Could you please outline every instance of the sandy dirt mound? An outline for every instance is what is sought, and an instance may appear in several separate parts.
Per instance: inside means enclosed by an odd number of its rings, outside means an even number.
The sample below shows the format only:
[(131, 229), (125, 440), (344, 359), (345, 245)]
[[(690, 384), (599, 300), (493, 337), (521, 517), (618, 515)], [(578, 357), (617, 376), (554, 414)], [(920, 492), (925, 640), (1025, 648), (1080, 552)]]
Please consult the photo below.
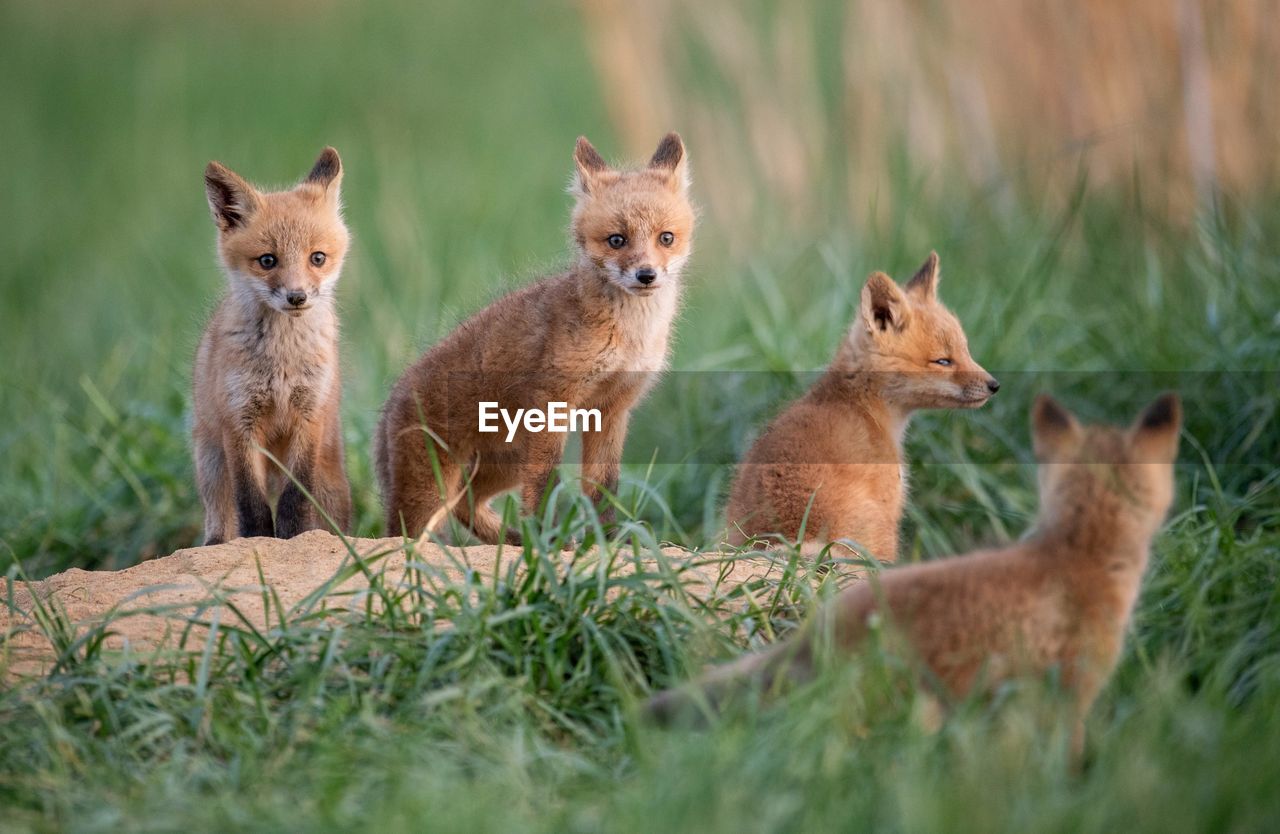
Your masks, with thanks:
[[(216, 614), (222, 623), (235, 624), (241, 620), (225, 606), (230, 602), (244, 618), (259, 628), (270, 628), (280, 615), (264, 610), (264, 580), (286, 611), (303, 602), (351, 562), (346, 546), (337, 536), (314, 530), (291, 540), (264, 538), (241, 539), (222, 545), (187, 549), (119, 571), (87, 571), (75, 568), (34, 583), (19, 582), (11, 589), (0, 579), (0, 667), (11, 675), (40, 673), (51, 665), (57, 651), (35, 622), (38, 603), (61, 611), (79, 634), (113, 614), (109, 649), (147, 651), (175, 647), (189, 617), (208, 622)], [(670, 548), (663, 551), (673, 564), (693, 563), (693, 585), (713, 594), (726, 594), (748, 581), (780, 573), (781, 565), (765, 555), (712, 565), (701, 564), (716, 557)], [(499, 558), (504, 566), (519, 556), (515, 549), (482, 546), (442, 548), (425, 543), (414, 551), (413, 563), (424, 563), (439, 572), (444, 581), (461, 580), (468, 569), (490, 577)], [(364, 558), (374, 557), (373, 568), (389, 585), (405, 580), (406, 553), (401, 539), (350, 539), (355, 551)], [(324, 603), (330, 610), (360, 603), (368, 580), (360, 573), (335, 585)], [(187, 648), (201, 645), (204, 629), (197, 628), (186, 637)], [(162, 608), (164, 613), (128, 613)], [(652, 559), (641, 559), (642, 565), (654, 565)]]

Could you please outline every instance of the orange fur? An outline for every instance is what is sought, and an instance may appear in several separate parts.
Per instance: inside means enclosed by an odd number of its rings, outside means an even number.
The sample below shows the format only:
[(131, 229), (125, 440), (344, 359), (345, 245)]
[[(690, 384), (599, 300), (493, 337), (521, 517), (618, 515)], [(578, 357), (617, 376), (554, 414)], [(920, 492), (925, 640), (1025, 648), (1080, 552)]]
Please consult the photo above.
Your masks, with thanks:
[[(1069, 412), (1045, 395), (1038, 399), (1032, 413), (1033, 437), (1038, 460), (1041, 509), (1035, 527), (1014, 545), (884, 571), (845, 590), (833, 602), (829, 617), (818, 616), (795, 637), (714, 671), (699, 684), (712, 704), (746, 681), (754, 678), (765, 684), (782, 676), (801, 680), (813, 672), (816, 622), (830, 622), (836, 650), (854, 653), (867, 635), (873, 613), (880, 613), (952, 699), (964, 697), (979, 687), (987, 692), (1015, 675), (1042, 675), (1056, 668), (1073, 703), (1073, 749), (1078, 756), (1083, 744), (1083, 720), (1119, 657), (1125, 631), (1148, 560), (1150, 545), (1172, 502), (1181, 408), (1178, 398), (1169, 393), (1148, 406), (1129, 428), (1082, 427)], [(649, 709), (664, 718), (690, 707), (689, 694), (673, 689), (654, 698)]]
[[(301, 488), (311, 493), (340, 529), (348, 528), (351, 508), (340, 423), (340, 380), (334, 291), (350, 237), (340, 214), (341, 161), (335, 149), (326, 147), (306, 179), (290, 191), (262, 192), (217, 162), (210, 162), (205, 174), (207, 196), (218, 231), (218, 254), (229, 281), (229, 292), (219, 305), (201, 338), (194, 371), (194, 447), (197, 482), (205, 509), (205, 544), (211, 544), (242, 536), (290, 536), (322, 526)], [(299, 487), (258, 449), (266, 449), (289, 468)], [(279, 497), (273, 522), (272, 503)]]
[[(670, 328), (677, 311), (682, 269), (690, 253), (695, 217), (688, 196), (688, 165), (680, 137), (670, 133), (661, 143), (647, 167), (619, 171), (607, 165), (585, 138), (579, 138), (575, 152), (574, 207), (571, 227), (579, 258), (569, 270), (513, 292), (473, 315), (413, 364), (393, 387), (375, 435), (376, 469), (386, 506), (388, 534), (416, 535), (439, 526), (450, 511), (484, 541), (497, 542), (502, 524), (487, 502), (499, 492), (519, 488), (525, 512), (535, 512), (563, 455), (566, 434), (520, 432), (509, 444), (502, 435), (478, 432), (478, 403), (491, 400), (506, 408), (545, 408), (552, 400), (601, 411), (601, 431), (582, 434), (584, 490), (591, 496), (616, 488), (629, 413), (666, 366)], [(433, 455), (441, 468), (439, 480), (432, 466)]]
[(911, 413), (921, 408), (977, 408), (999, 388), (995, 380), (971, 358), (962, 326), (937, 298), (938, 258), (933, 253), (903, 290), (884, 273), (872, 273), (862, 291), (858, 315), (827, 371), (804, 396), (775, 419), (753, 445), (739, 467), (726, 509), (730, 543), (738, 546), (754, 538), (774, 535), (796, 542), (803, 524), (804, 550), (811, 551), (838, 540), (852, 540), (880, 560), (895, 560), (906, 487), (902, 442)]

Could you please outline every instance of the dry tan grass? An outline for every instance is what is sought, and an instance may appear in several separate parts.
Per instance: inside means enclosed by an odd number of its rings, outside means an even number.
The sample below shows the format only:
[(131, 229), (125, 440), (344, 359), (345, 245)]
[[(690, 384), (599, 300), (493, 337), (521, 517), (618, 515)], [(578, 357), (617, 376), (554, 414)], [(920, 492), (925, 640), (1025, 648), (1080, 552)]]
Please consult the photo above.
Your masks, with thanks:
[(827, 198), (847, 203), (856, 218), (892, 207), (888, 162), (899, 152), (926, 176), (925, 189), (937, 197), (956, 171), (976, 187), (1013, 183), (1036, 194), (1067, 191), (1084, 162), (1093, 187), (1130, 189), (1137, 177), (1147, 203), (1184, 219), (1218, 188), (1248, 197), (1276, 184), (1280, 164), (1275, 138), (1280, 131), (1280, 4), (1274, 0), (1053, 0), (1041, 3), (989, 0), (979, 4), (883, 0), (843, 5), (825, 0), (793, 0), (770, 8), (724, 0), (624, 2), (620, 0), (580, 0), (589, 41), (614, 122), (631, 154), (641, 153), (661, 131), (675, 126), (687, 134), (701, 195), (724, 228), (744, 228), (761, 199), (798, 227), (811, 221)]

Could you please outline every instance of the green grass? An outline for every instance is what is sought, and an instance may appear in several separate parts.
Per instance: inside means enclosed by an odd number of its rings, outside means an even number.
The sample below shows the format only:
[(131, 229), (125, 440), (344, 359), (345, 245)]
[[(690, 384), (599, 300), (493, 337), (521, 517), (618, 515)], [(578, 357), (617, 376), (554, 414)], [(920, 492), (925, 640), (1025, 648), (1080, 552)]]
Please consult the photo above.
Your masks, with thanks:
[[(756, 245), (744, 252), (705, 213), (670, 374), (635, 415), (627, 448), (627, 501), (642, 504), (642, 520), (572, 574), (548, 562), (560, 532), (545, 530), (522, 579), (477, 582), (468, 597), (428, 576), (394, 610), (354, 615), (339, 627), (299, 611), (266, 634), (223, 622), (216, 642), (167, 659), (106, 657), (86, 639), (51, 676), (0, 691), (0, 829), (175, 830), (367, 828), (470, 830), (1269, 830), (1280, 822), (1280, 430), (1280, 212), (1275, 201), (1223, 202), (1187, 226), (1135, 201), (1084, 187), (1065, 205), (1034, 197), (1047, 171), (1031, 171), (1000, 200), (948, 184), (946, 200), (902, 200), (894, 218), (861, 228), (839, 210), (802, 236), (781, 232), (784, 207), (760, 207)], [(196, 543), (200, 522), (186, 438), (190, 357), (203, 320), (221, 287), (199, 172), (215, 156), (256, 181), (281, 183), (301, 175), (325, 142), (342, 150), (354, 251), (341, 283), (347, 443), (361, 535), (380, 532), (367, 440), (388, 385), (417, 352), (497, 292), (565, 261), (569, 152), (579, 132), (618, 156), (605, 104), (571, 6), (449, 3), (198, 8), (0, 4), (0, 145), (5, 148), (0, 248), (0, 567), (38, 577), (72, 566), (113, 568)], [(1122, 665), (1092, 715), (1090, 766), (1079, 777), (1067, 772), (1060, 738), (1030, 732), (1033, 710), (1014, 692), (997, 705), (973, 704), (931, 736), (911, 722), (912, 689), (873, 699), (871, 682), (901, 674), (887, 657), (832, 671), (784, 703), (731, 716), (700, 733), (654, 731), (633, 720), (633, 699), (793, 626), (823, 589), (804, 571), (756, 594), (777, 603), (722, 619), (674, 590), (675, 576), (627, 581), (618, 547), (712, 542), (729, 467), (760, 425), (826, 361), (850, 318), (862, 279), (875, 267), (904, 277), (934, 247), (943, 256), (942, 294), (968, 328), (972, 353), (1005, 384), (982, 412), (923, 414), (911, 426), (912, 502), (904, 530), (903, 559), (931, 558), (1020, 534), (1036, 508), (1025, 413), (1034, 393), (1051, 389), (1087, 419), (1125, 419), (1162, 387), (1180, 388), (1188, 411), (1176, 507), (1158, 543)], [(903, 195), (946, 172), (893, 170)], [(585, 545), (590, 517), (561, 517)]]

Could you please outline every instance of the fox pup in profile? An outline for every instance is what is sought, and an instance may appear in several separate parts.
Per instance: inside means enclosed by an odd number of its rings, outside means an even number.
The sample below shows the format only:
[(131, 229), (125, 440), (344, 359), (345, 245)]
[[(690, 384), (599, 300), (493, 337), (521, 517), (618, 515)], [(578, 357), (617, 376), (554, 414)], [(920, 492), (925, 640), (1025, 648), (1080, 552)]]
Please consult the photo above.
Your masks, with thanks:
[[(1073, 703), (1073, 754), (1083, 752), (1083, 720), (1119, 658), (1125, 631), (1149, 557), (1150, 546), (1171, 504), (1182, 408), (1176, 395), (1164, 394), (1147, 407), (1127, 429), (1080, 425), (1072, 414), (1048, 396), (1038, 398), (1032, 410), (1032, 433), (1039, 470), (1040, 513), (1034, 527), (1012, 546), (886, 570), (875, 579), (846, 589), (832, 602), (831, 635), (835, 650), (852, 653), (867, 635), (873, 611), (884, 618), (952, 698), (962, 698), (973, 690), (990, 691), (1014, 675), (1041, 675), (1055, 668)], [(816, 623), (809, 622), (796, 637), (713, 671), (700, 684), (712, 705), (752, 678), (767, 686), (781, 676), (802, 679), (813, 673)], [(648, 706), (656, 717), (671, 717), (691, 706), (691, 694), (674, 689), (656, 696)]]
[(971, 358), (959, 320), (938, 300), (939, 259), (934, 252), (903, 289), (884, 273), (874, 272), (863, 287), (856, 319), (826, 372), (801, 399), (795, 402), (770, 424), (739, 465), (726, 510), (729, 543), (736, 546), (758, 537), (777, 535), (795, 541), (803, 527), (806, 552), (840, 539), (854, 540), (878, 559), (892, 561), (897, 556), (898, 530), (906, 492), (902, 439), (913, 411), (928, 408), (978, 408), (998, 390), (1000, 384)]
[[(687, 156), (679, 135), (667, 134), (645, 167), (620, 171), (608, 165), (584, 137), (577, 140), (572, 193), (576, 199), (570, 226), (578, 257), (569, 270), (512, 292), (469, 318), (410, 367), (393, 387), (376, 432), (376, 469), (386, 507), (388, 534), (414, 535), (437, 530), (450, 512), (482, 540), (494, 544), (501, 537), (502, 521), (486, 501), (503, 491), (519, 488), (524, 512), (534, 513), (564, 452), (566, 434), (525, 428), (512, 435), (481, 432), (478, 414), (484, 403), (505, 409), (547, 409), (550, 403), (599, 412), (598, 430), (582, 432), (583, 489), (593, 499), (616, 488), (629, 414), (666, 365), (670, 330), (677, 311), (682, 269), (690, 256), (695, 215), (690, 201)], [(509, 530), (505, 540), (518, 543), (519, 535)]]
[[(205, 544), (215, 544), (241, 536), (291, 536), (322, 526), (299, 484), (309, 492), (341, 530), (349, 525), (351, 502), (341, 433), (338, 325), (333, 296), (350, 236), (340, 214), (341, 161), (334, 148), (326, 148), (302, 183), (287, 191), (262, 192), (216, 161), (209, 163), (205, 173), (206, 194), (218, 232), (218, 252), (230, 289), (217, 308), (199, 343), (194, 373), (194, 451), (197, 482), (205, 510)], [(259, 450), (267, 450), (292, 472), (291, 480)], [(272, 498), (279, 496), (273, 525)]]

